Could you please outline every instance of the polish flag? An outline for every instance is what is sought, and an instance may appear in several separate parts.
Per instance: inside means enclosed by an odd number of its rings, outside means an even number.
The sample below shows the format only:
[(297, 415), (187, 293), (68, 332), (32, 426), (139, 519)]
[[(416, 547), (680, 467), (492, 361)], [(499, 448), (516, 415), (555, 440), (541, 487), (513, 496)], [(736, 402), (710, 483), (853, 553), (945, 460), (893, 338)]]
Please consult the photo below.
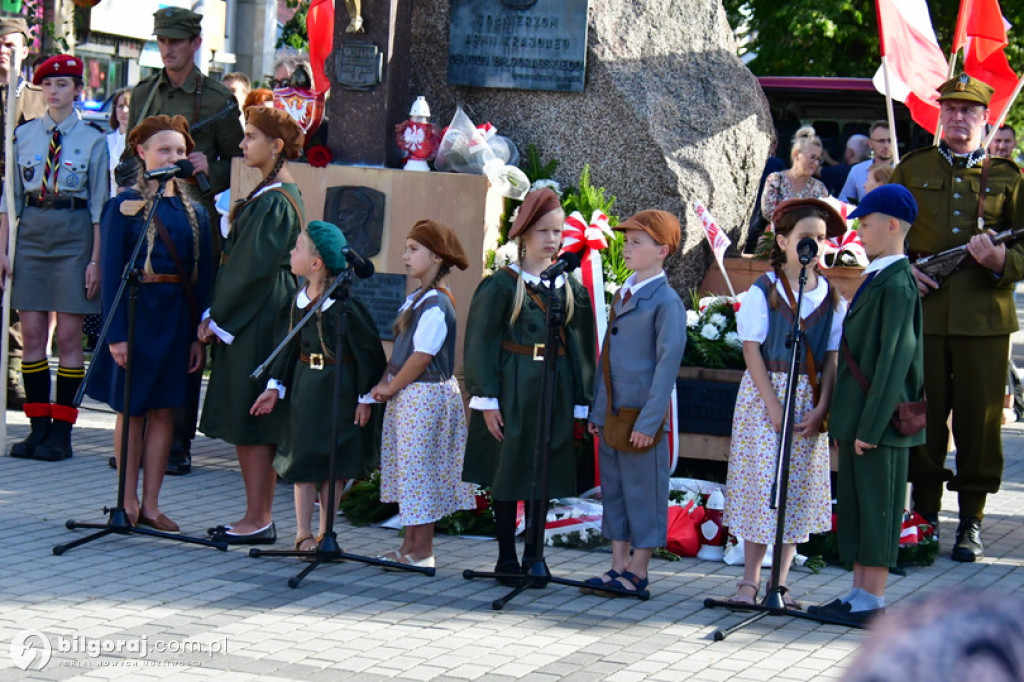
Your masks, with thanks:
[(307, 13), (307, 32), (309, 43), (309, 54), (313, 72), (313, 85), (316, 92), (323, 93), (330, 89), (330, 81), (326, 74), (324, 65), (333, 47), (334, 25), (334, 0), (312, 0)]
[[(876, 0), (881, 54), (887, 61), (889, 68), (889, 96), (906, 104), (915, 122), (932, 133), (937, 129), (939, 108), (937, 88), (947, 79), (947, 66), (944, 55), (936, 39), (925, 0)], [(881, 67), (873, 79), (876, 90), (886, 95), (884, 76)]]
[(989, 123), (996, 123), (1004, 110), (1012, 103), (1011, 99), (1017, 84), (1017, 76), (1009, 65), (1004, 50), (1008, 44), (1007, 31), (1009, 26), (1002, 14), (998, 0), (961, 0), (956, 31), (952, 48), (952, 53), (964, 49), (964, 72), (996, 89), (990, 104)]

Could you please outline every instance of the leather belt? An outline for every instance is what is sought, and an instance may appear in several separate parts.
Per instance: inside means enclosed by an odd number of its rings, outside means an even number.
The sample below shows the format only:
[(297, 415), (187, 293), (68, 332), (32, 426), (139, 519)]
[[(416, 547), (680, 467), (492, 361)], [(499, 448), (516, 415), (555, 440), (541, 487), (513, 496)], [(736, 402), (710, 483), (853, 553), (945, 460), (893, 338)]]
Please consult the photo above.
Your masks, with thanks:
[(181, 279), (180, 275), (174, 274), (156, 274), (144, 273), (139, 276), (139, 282), (143, 284), (162, 283), (180, 283)]
[[(531, 346), (518, 344), (508, 341), (503, 340), (501, 343), (501, 348), (510, 352), (522, 355), (530, 356), (536, 361), (544, 361), (545, 343), (538, 343)], [(567, 353), (565, 347), (560, 345), (558, 355), (560, 357), (564, 357)]]
[[(300, 361), (309, 365), (311, 369), (321, 370), (326, 366), (332, 366), (336, 364), (335, 359), (328, 357), (321, 353), (316, 353), (308, 355), (300, 352), (299, 357)], [(354, 356), (350, 355), (346, 355), (341, 358), (341, 364), (350, 364), (354, 362)]]
[(88, 199), (73, 197), (43, 197), (39, 195), (30, 194), (26, 196), (26, 202), (28, 206), (46, 209), (70, 209), (75, 210), (88, 208)]

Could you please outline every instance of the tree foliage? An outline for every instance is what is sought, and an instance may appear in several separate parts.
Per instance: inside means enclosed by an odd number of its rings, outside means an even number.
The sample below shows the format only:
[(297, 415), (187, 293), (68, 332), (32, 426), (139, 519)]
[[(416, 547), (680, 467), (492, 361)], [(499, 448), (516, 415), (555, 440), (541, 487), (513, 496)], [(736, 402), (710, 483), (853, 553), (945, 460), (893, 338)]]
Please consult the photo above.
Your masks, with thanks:
[(275, 44), (275, 48), (289, 47), (308, 53), (309, 45), (306, 21), (310, 3), (309, 0), (286, 0), (287, 7), (296, 10), (295, 14), (283, 25), (281, 35)]

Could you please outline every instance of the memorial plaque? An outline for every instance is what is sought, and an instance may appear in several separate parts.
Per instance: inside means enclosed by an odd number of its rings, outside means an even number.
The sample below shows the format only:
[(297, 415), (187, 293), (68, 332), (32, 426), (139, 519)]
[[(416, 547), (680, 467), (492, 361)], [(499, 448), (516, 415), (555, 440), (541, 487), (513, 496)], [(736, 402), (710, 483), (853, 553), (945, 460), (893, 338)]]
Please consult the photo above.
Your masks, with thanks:
[(537, 0), (533, 4), (500, 0), (452, 0), (447, 78), (449, 84), (483, 87), (582, 92), (584, 88), (588, 23), (588, 0)]
[(324, 219), (337, 225), (345, 235), (350, 247), (366, 258), (372, 258), (380, 252), (382, 238), (386, 197), (384, 193), (370, 187), (358, 186), (336, 186), (327, 189), (324, 210)]
[(734, 410), (739, 384), (732, 383), (679, 378), (676, 383), (678, 402), (678, 431), (683, 432), (725, 436), (731, 435)]
[(376, 44), (362, 41), (347, 41), (342, 43), (336, 54), (335, 77), (337, 83), (344, 89), (349, 90), (366, 91), (371, 90), (381, 81), (382, 56)]
[(378, 273), (367, 279), (354, 279), (351, 289), (351, 294), (367, 307), (378, 328), (380, 338), (389, 341), (394, 339), (392, 328), (400, 307), (405, 302), (407, 279), (404, 274)]

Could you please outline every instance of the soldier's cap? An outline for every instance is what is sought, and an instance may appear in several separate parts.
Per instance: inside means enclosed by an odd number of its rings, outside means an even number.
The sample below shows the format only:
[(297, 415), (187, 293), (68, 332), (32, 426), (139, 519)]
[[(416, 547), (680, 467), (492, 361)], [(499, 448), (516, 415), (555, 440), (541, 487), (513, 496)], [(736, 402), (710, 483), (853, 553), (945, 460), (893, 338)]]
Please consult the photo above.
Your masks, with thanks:
[(332, 223), (324, 221), (311, 221), (307, 227), (306, 231), (315, 248), (327, 269), (333, 274), (337, 274), (346, 268), (347, 264), (343, 249), (348, 246), (348, 241), (340, 228)]
[(557, 194), (550, 188), (546, 187), (529, 192), (518, 210), (514, 221), (508, 233), (508, 239), (513, 239), (524, 233), (536, 223), (543, 216), (562, 207)]
[(304, 132), (296, 120), (284, 110), (261, 105), (247, 107), (245, 111), (246, 125), (252, 125), (272, 139), (281, 138), (284, 143), (283, 153), (286, 159), (292, 160), (301, 156), (305, 139)]
[(137, 124), (129, 133), (127, 139), (127, 146), (135, 152), (137, 146), (145, 142), (156, 133), (167, 130), (175, 131), (182, 134), (185, 140), (186, 148), (186, 153), (191, 153), (194, 148), (194, 141), (190, 134), (188, 121), (184, 116), (178, 115), (172, 117), (165, 115), (148, 116)]
[(413, 227), (407, 237), (423, 245), (450, 266), (454, 266), (464, 271), (468, 267), (469, 261), (461, 244), (452, 228), (440, 222), (428, 219), (420, 219)]
[(940, 94), (937, 101), (959, 100), (977, 103), (987, 107), (994, 92), (994, 88), (979, 80), (966, 74), (962, 74), (943, 83), (937, 90)]
[(671, 213), (661, 210), (644, 210), (621, 222), (612, 229), (617, 231), (640, 230), (646, 233), (658, 244), (668, 246), (670, 254), (678, 250), (681, 240), (681, 228), (678, 219)]
[(854, 211), (847, 215), (851, 219), (861, 217), (873, 213), (880, 213), (913, 224), (918, 214), (918, 205), (912, 193), (902, 185), (896, 184), (887, 184), (876, 188), (864, 196)]
[(191, 39), (201, 35), (201, 25), (202, 15), (180, 7), (169, 7), (157, 10), (154, 14), (154, 34), (172, 39)]
[(782, 201), (776, 207), (772, 216), (772, 223), (778, 223), (789, 213), (802, 207), (813, 207), (819, 209), (825, 214), (826, 234), (827, 238), (840, 238), (847, 232), (847, 225), (838, 212), (827, 202), (817, 198), (795, 198)]
[(25, 19), (20, 17), (0, 17), (0, 36), (9, 35), (15, 33), (20, 33), (26, 38), (26, 43), (31, 40), (31, 36), (28, 25)]
[(35, 69), (32, 82), (36, 85), (40, 85), (43, 79), (49, 77), (73, 77), (82, 78), (84, 70), (83, 62), (78, 58), (71, 55), (64, 54), (60, 54), (48, 58)]

